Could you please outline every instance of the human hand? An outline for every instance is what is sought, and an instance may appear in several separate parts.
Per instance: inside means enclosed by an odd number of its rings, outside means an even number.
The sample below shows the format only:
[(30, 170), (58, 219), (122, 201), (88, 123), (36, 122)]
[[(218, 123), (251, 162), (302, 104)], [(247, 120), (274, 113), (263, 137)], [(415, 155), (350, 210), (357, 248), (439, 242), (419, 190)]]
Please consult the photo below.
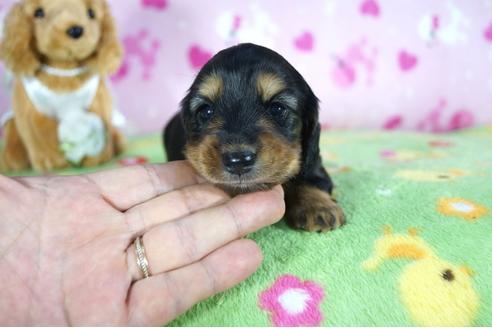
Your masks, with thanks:
[[(161, 325), (170, 321), (199, 301), (233, 286), (245, 279), (256, 270), (262, 259), (260, 250), (253, 241), (242, 239), (245, 235), (280, 219), (284, 212), (283, 192), (280, 186), (270, 191), (244, 195), (231, 199), (226, 194), (201, 180), (186, 162), (176, 162), (164, 165), (130, 167), (82, 176), (64, 177), (10, 178), (0, 177), (0, 325)], [(152, 275), (146, 280), (137, 264), (133, 240), (141, 235)]]

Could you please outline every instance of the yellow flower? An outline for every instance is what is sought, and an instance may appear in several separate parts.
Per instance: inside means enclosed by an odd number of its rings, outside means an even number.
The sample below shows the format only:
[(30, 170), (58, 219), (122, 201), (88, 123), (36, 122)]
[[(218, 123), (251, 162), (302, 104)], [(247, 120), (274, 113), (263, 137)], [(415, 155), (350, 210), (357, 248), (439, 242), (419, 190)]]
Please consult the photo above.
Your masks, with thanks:
[(472, 221), (477, 219), (488, 214), (489, 210), (482, 206), (471, 201), (461, 198), (441, 198), (438, 202), (437, 208), (440, 213), (447, 216), (452, 216), (461, 218)]

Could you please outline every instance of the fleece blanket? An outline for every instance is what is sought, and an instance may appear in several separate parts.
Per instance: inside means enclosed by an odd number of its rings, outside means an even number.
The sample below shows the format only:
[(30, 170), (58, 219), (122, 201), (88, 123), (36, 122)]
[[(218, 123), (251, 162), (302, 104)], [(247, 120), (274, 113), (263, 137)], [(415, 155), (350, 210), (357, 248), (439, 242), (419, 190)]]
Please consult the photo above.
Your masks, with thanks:
[[(410, 326), (442, 325), (447, 326), (492, 325), (492, 126), (450, 134), (433, 135), (408, 133), (366, 132), (323, 132), (321, 139), (321, 149), (324, 162), (336, 185), (335, 196), (346, 212), (348, 223), (339, 230), (322, 234), (293, 231), (282, 222), (250, 235), (262, 248), (265, 261), (255, 274), (239, 286), (199, 304), (170, 324), (175, 326)], [(152, 135), (131, 140), (127, 152), (105, 167), (164, 161), (160, 137)], [(63, 174), (80, 173), (76, 168), (59, 172)]]

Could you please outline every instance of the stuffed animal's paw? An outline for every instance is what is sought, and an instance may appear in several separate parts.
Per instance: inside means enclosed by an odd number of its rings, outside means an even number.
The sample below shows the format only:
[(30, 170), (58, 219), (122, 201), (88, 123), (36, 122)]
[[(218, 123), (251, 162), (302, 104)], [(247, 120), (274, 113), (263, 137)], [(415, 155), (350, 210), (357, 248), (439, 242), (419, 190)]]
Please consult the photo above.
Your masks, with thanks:
[(123, 134), (119, 131), (115, 129), (113, 132), (114, 151), (115, 155), (121, 154), (125, 149), (126, 147), (126, 139)]
[(31, 157), (31, 164), (33, 169), (39, 172), (45, 172), (68, 167), (70, 165), (62, 154), (55, 153), (51, 155), (36, 155)]
[(82, 165), (85, 167), (94, 167), (106, 162), (110, 161), (114, 156), (115, 154), (115, 148), (113, 142), (109, 142), (111, 143), (108, 143), (100, 154), (96, 156), (91, 157), (87, 157), (83, 160)]
[(15, 152), (4, 150), (0, 155), (0, 172), (19, 171), (27, 170), (30, 166), (29, 160), (25, 151), (19, 151)]

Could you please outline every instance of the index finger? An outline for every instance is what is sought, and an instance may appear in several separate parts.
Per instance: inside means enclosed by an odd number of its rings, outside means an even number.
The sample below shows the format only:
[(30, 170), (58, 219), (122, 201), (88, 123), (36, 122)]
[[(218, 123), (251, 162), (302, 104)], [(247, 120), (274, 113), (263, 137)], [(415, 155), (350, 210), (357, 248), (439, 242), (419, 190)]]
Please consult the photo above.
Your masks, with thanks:
[(204, 179), (200, 177), (187, 161), (177, 161), (164, 164), (152, 164), (141, 166), (134, 166), (88, 174), (86, 177), (98, 187), (102, 196), (115, 207), (120, 210), (125, 211), (132, 207), (166, 193), (175, 189), (179, 189), (184, 187), (203, 183)]
[[(241, 195), (221, 205), (196, 212), (180, 219), (164, 223), (144, 233), (142, 237), (142, 242), (145, 246), (150, 269), (153, 274), (158, 274), (182, 267), (195, 262), (231, 241), (238, 239), (263, 227), (273, 224), (282, 218), (285, 212), (284, 194), (281, 187), (277, 186), (271, 190)], [(142, 278), (141, 274), (136, 263), (134, 244), (127, 251), (129, 270), (134, 281)]]

